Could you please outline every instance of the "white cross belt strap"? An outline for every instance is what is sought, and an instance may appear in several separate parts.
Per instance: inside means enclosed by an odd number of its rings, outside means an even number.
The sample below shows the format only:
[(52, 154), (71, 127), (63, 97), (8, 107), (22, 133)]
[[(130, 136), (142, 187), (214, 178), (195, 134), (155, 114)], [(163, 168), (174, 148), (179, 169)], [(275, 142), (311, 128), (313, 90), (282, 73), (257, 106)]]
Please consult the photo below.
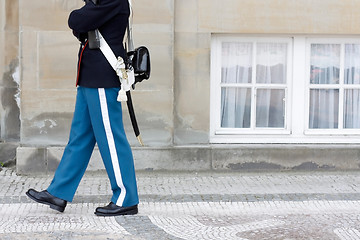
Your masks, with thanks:
[(97, 33), (99, 33), (100, 41), (100, 49), (105, 57), (116, 73), (119, 77), (121, 84), (120, 90), (118, 96), (117, 101), (127, 101), (126, 91), (130, 91), (130, 90), (135, 81), (134, 71), (126, 70), (126, 67), (124, 61), (122, 57), (116, 57), (114, 53), (100, 32)]

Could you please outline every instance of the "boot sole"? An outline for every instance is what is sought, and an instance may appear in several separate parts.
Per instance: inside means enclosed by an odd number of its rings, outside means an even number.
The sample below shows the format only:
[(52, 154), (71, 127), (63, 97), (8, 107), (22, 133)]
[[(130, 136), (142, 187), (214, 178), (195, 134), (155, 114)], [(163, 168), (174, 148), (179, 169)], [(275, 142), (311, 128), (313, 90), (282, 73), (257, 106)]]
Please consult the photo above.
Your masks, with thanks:
[(50, 208), (56, 210), (60, 212), (64, 212), (65, 208), (66, 207), (62, 207), (48, 202), (42, 201), (37, 199), (27, 192), (26, 191), (26, 195), (31, 199), (39, 203), (44, 204), (50, 206)]
[(103, 217), (110, 216), (117, 216), (130, 215), (134, 215), (138, 214), (138, 209), (131, 209), (133, 210), (124, 211), (119, 213), (107, 214), (103, 213), (95, 212), (95, 215), (100, 216), (105, 216)]

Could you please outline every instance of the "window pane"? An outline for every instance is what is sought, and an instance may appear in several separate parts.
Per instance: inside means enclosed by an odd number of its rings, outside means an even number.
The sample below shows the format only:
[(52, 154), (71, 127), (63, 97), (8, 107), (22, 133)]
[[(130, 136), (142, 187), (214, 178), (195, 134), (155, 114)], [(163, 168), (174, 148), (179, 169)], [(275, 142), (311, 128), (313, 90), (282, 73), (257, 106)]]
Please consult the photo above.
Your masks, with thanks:
[(344, 93), (344, 128), (360, 128), (360, 90), (356, 89), (358, 90), (345, 90)]
[(222, 45), (222, 76), (221, 83), (251, 83), (252, 75), (252, 43), (245, 43), (227, 42), (223, 42)]
[(256, 71), (257, 75), (256, 76), (256, 83), (275, 83), (282, 84), (286, 83), (287, 61), (287, 49), (288, 43), (257, 43), (257, 56), (256, 63), (257, 61)]
[(221, 101), (221, 127), (226, 128), (250, 128), (251, 104), (251, 88), (222, 88)]
[(310, 91), (310, 103), (309, 126), (310, 129), (331, 129), (338, 128), (338, 118), (339, 96), (339, 90), (314, 89)]
[(258, 89), (256, 99), (257, 99), (256, 106), (256, 127), (284, 128), (284, 118), (285, 114), (284, 109), (285, 90), (280, 89)]
[(341, 49), (339, 44), (311, 44), (311, 55), (310, 84), (339, 84), (340, 54), (340, 49)]
[(344, 80), (345, 84), (360, 84), (360, 45), (358, 44), (346, 44), (345, 47), (345, 67)]

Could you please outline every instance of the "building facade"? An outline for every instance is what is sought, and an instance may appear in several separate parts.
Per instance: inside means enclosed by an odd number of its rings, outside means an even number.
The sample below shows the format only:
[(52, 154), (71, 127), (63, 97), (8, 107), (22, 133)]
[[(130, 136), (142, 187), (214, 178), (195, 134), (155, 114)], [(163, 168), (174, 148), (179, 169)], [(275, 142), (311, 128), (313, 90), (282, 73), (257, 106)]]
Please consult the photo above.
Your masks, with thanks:
[[(360, 0), (321, 0), (317, 1), (259, 0), (161, 0), (157, 1), (133, 0), (135, 46), (146, 45), (151, 52), (152, 70), (151, 79), (138, 85), (133, 93), (133, 99), (145, 147), (140, 147), (133, 135), (126, 107), (124, 106), (124, 118), (129, 141), (133, 147), (137, 169), (197, 170), (302, 169), (359, 169), (360, 162), (360, 14), (357, 10), (360, 5)], [(56, 168), (67, 140), (74, 106), (76, 89), (75, 84), (78, 43), (67, 26), (67, 18), (70, 11), (81, 6), (83, 1), (65, 0), (0, 0), (1, 23), (0, 52), (1, 79), (0, 130), (3, 149), (11, 142), (11, 150), (16, 148), (17, 168), (19, 173), (52, 171)], [(89, 168), (96, 169), (103, 168), (96, 150)]]

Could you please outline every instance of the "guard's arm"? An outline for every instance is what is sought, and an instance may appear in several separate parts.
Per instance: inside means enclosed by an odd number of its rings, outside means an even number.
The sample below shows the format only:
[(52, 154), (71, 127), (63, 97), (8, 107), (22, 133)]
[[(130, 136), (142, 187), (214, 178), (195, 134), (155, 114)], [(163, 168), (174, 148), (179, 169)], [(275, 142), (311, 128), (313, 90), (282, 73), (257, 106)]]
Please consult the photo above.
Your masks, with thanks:
[(120, 13), (129, 15), (129, 9), (127, 1), (121, 0), (101, 0), (100, 4), (96, 5), (91, 1), (87, 1), (85, 5), (81, 8), (77, 10), (72, 11), (69, 17), (68, 24), (71, 29), (78, 33), (85, 33), (97, 29), (116, 15)]

